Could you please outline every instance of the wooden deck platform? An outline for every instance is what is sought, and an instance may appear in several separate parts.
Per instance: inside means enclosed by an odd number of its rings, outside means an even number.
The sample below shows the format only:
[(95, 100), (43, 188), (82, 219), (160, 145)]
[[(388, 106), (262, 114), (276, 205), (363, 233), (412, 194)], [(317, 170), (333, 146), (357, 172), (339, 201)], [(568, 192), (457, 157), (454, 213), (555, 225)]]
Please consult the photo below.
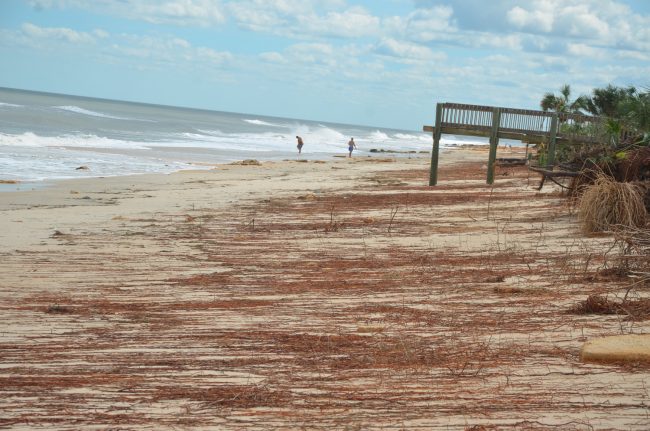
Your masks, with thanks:
[(423, 131), (433, 133), (433, 147), (429, 185), (436, 185), (439, 150), (439, 144), (442, 134), (450, 134), (466, 136), (488, 137), (490, 141), (490, 150), (488, 164), (487, 184), (492, 184), (494, 180), (494, 167), (499, 139), (517, 140), (531, 144), (548, 144), (547, 168), (552, 168), (555, 160), (555, 150), (557, 143), (593, 143), (602, 142), (604, 138), (604, 118), (584, 115), (509, 108), (451, 103), (437, 103), (435, 126), (424, 126)]

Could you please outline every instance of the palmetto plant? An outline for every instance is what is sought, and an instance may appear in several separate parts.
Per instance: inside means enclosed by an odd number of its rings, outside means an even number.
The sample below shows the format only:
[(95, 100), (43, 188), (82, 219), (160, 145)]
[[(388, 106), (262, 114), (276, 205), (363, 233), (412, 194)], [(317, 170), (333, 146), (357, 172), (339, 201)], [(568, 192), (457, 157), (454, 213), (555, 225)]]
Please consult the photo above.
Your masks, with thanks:
[(634, 96), (637, 94), (636, 88), (631, 86), (626, 88), (613, 86), (611, 84), (604, 88), (597, 88), (593, 89), (591, 97), (587, 98), (586, 109), (589, 113), (598, 116), (605, 116), (611, 118), (620, 118), (620, 113), (619, 108), (621, 103)]
[(571, 90), (569, 85), (565, 84), (560, 89), (559, 95), (549, 92), (550, 93), (545, 93), (540, 103), (540, 105), (543, 111), (552, 111), (560, 113), (579, 113), (583, 110), (586, 110), (588, 97), (584, 96), (580, 96), (572, 101), (571, 98)]
[(618, 109), (620, 117), (627, 127), (644, 136), (647, 141), (650, 134), (650, 91), (639, 93), (635, 93), (627, 98), (619, 104)]

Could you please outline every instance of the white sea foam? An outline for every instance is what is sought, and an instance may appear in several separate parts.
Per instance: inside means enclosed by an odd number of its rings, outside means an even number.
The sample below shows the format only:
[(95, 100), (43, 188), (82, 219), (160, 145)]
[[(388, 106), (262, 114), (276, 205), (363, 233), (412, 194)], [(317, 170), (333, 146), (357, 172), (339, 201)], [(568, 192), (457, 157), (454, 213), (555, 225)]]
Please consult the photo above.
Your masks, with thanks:
[[(2, 172), (2, 179), (12, 179), (24, 182), (41, 181), (55, 179), (129, 175), (147, 173), (167, 173), (189, 168), (195, 169), (201, 168), (178, 162), (173, 162), (153, 157), (138, 157), (122, 154), (104, 153), (84, 151), (67, 148), (50, 147), (46, 148), (16, 147), (6, 157), (2, 156), (3, 147), (0, 147), (0, 172)], [(77, 169), (80, 165), (89, 168), (84, 170)]]
[(286, 125), (276, 124), (270, 123), (262, 120), (254, 119), (243, 119), (243, 121), (250, 124), (263, 126), (274, 127), (286, 127)]
[[(170, 136), (168, 142), (159, 142), (154, 145), (161, 146), (176, 145), (186, 147), (198, 147), (228, 150), (271, 152), (276, 151), (292, 151), (295, 143), (295, 136), (301, 136), (305, 143), (304, 152), (335, 153), (347, 149), (347, 142), (353, 136), (361, 152), (373, 149), (379, 149), (405, 151), (423, 151), (430, 150), (432, 145), (432, 138), (430, 134), (422, 133), (390, 133), (378, 130), (355, 133), (356, 136), (345, 135), (339, 131), (321, 124), (314, 126), (298, 123), (290, 126), (289, 133), (264, 132), (260, 133), (226, 133), (220, 130), (212, 130), (200, 129), (195, 133), (187, 133), (176, 136)], [(479, 145), (485, 143), (479, 139), (469, 138), (460, 138), (451, 135), (442, 137), (441, 147), (449, 147), (461, 145)]]
[(0, 102), (0, 107), (23, 107), (23, 105), (14, 104), (10, 103)]
[(76, 135), (67, 135), (51, 137), (37, 135), (31, 132), (26, 132), (22, 134), (15, 135), (0, 133), (0, 145), (10, 147), (69, 147), (92, 148), (144, 149), (149, 148), (147, 144), (143, 142), (138, 142), (121, 140), (84, 134)]

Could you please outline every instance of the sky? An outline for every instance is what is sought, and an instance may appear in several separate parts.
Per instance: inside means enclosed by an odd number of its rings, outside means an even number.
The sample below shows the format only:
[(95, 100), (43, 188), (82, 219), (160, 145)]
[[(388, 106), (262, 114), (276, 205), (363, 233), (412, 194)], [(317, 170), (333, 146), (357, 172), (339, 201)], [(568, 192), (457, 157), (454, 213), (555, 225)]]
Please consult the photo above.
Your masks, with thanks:
[(537, 109), (544, 92), (557, 92), (563, 84), (569, 84), (575, 97), (607, 85), (650, 87), (650, 0), (156, 0), (0, 0), (0, 87), (4, 87), (224, 111), (413, 130), (433, 122), (436, 102), (451, 102)]

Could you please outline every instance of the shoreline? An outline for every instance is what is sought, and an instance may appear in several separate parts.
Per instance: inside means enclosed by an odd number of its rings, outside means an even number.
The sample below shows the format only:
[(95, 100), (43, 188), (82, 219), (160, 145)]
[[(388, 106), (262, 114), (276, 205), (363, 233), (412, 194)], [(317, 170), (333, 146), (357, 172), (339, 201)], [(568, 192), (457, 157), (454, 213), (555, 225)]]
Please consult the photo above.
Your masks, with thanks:
[[(224, 166), (246, 159), (254, 159), (264, 162), (274, 162), (298, 160), (309, 160), (330, 161), (348, 155), (344, 150), (337, 154), (329, 152), (304, 153), (298, 157), (294, 151), (275, 152), (271, 158), (266, 152), (246, 151), (218, 150), (198, 147), (152, 147), (155, 149), (131, 149), (80, 147), (63, 147), (74, 151), (87, 152), (96, 152), (114, 155), (133, 156), (167, 162), (171, 165), (179, 165), (178, 168), (169, 167), (168, 169), (152, 172), (137, 172), (111, 175), (93, 174), (92, 163), (82, 164), (69, 169), (73, 171), (83, 167), (84, 176), (74, 176), (50, 178), (39, 180), (24, 180), (0, 177), (0, 192), (26, 191), (46, 187), (60, 181), (146, 175), (167, 175), (171, 173), (187, 170), (197, 170), (213, 168)], [(354, 158), (387, 157), (430, 157), (430, 150), (410, 151), (389, 150), (372, 148), (361, 153), (355, 153)], [(454, 151), (484, 151), (487, 146), (483, 144), (472, 144), (470, 145), (452, 145), (441, 148), (441, 155)], [(174, 158), (169, 154), (175, 154)]]

